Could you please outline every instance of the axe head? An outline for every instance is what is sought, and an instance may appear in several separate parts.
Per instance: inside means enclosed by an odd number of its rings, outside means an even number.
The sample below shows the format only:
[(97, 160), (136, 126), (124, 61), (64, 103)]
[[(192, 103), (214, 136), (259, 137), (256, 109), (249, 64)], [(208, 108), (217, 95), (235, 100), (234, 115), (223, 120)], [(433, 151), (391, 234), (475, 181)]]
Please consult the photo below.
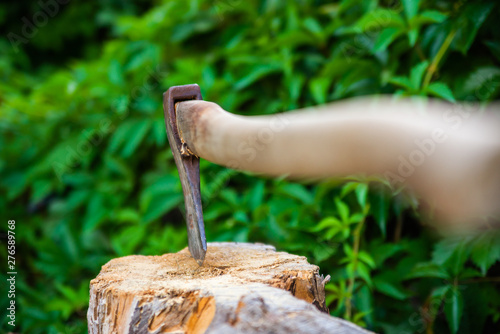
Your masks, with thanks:
[(176, 103), (188, 100), (202, 100), (200, 89), (197, 84), (189, 84), (191, 85), (175, 86), (171, 87), (164, 93), (163, 106), (168, 139), (179, 174), (184, 196), (189, 250), (191, 254), (196, 261), (201, 266), (204, 260), (207, 248), (202, 210), (200, 188), (199, 163), (199, 158), (191, 153), (185, 142), (183, 142), (178, 130), (176, 120)]

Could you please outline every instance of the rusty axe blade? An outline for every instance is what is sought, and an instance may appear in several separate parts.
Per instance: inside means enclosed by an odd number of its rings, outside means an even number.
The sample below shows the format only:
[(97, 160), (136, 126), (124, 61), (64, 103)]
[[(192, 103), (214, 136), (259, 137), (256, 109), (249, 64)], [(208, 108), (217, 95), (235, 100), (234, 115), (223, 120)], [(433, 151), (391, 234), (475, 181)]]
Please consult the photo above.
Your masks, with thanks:
[(207, 248), (202, 209), (200, 189), (199, 158), (190, 151), (186, 144), (182, 139), (177, 127), (176, 118), (176, 103), (189, 100), (202, 100), (202, 98), (199, 86), (195, 84), (179, 86), (170, 87), (164, 94), (163, 104), (167, 135), (174, 158), (179, 174), (183, 190), (185, 204), (189, 251), (198, 264), (201, 266), (204, 260)]

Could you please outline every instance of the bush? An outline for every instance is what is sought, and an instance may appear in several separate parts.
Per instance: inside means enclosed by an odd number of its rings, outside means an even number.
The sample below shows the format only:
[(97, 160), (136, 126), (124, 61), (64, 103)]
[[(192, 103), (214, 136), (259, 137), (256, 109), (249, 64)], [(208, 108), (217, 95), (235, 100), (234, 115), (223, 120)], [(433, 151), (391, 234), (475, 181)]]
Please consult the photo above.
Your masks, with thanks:
[[(180, 182), (166, 138), (160, 95), (170, 86), (199, 82), (205, 100), (215, 101), (227, 110), (250, 114), (268, 114), (355, 96), (379, 93), (434, 96), (451, 101), (488, 101), (497, 98), (500, 88), (500, 32), (496, 21), (500, 7), (495, 1), (383, 1), (345, 0), (341, 2), (305, 1), (290, 2), (241, 0), (127, 2), (111, 1), (62, 4), (46, 24), (37, 26), (34, 37), (23, 36), (24, 16), (33, 23), (34, 14), (46, 10), (33, 0), (28, 7), (15, 3), (1, 4), (0, 19), (5, 32), (0, 41), (0, 113), (1, 117), (0, 210), (7, 213), (0, 229), (7, 231), (6, 219), (16, 219), (17, 319), (16, 333), (85, 333), (89, 282), (109, 259), (132, 254), (159, 254), (178, 251), (187, 245)], [(468, 333), (499, 332), (500, 294), (497, 287), (500, 255), (499, 235), (494, 230), (478, 235), (440, 239), (431, 229), (424, 227), (415, 211), (418, 200), (389, 189), (383, 181), (349, 178), (342, 183), (329, 180), (314, 184), (288, 182), (283, 179), (268, 179), (237, 172), (201, 161), (201, 182), (208, 240), (264, 242), (276, 245), (280, 249), (305, 256), (333, 278), (327, 287), (330, 312), (376, 331), (391, 333), (435, 332)], [(0, 320), (7, 331), (14, 331), (4, 315)], [(5, 310), (9, 301), (2, 297), (1, 310)], [(14, 34), (28, 41), (17, 43)]]

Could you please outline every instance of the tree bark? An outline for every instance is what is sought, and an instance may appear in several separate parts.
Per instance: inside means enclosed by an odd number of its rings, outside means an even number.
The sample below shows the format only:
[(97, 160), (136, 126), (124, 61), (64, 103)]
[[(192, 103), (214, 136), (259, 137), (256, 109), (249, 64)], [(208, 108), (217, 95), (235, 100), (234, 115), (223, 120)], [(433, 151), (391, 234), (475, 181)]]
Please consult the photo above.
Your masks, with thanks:
[(324, 283), (317, 266), (309, 264), (306, 258), (282, 252), (276, 252), (274, 247), (261, 244), (233, 243), (209, 243), (205, 263), (200, 268), (186, 248), (178, 253), (159, 256), (129, 256), (112, 260), (102, 267), (100, 274), (90, 282), (90, 302), (87, 316), (89, 333), (93, 334), (116, 333), (298, 333), (370, 333), (346, 321), (330, 316), (326, 313)]

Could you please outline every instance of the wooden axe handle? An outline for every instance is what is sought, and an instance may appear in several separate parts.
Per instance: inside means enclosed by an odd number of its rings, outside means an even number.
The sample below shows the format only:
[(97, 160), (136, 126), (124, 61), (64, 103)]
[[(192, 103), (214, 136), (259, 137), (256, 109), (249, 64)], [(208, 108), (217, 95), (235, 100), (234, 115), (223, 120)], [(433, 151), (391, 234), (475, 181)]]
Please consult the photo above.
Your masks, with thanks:
[[(214, 163), (236, 169), (271, 175), (287, 175), (294, 178), (312, 178), (341, 177), (356, 174), (385, 176), (395, 186), (408, 185), (432, 204), (444, 218), (460, 218), (464, 220), (493, 212), (499, 202), (500, 176), (500, 128), (498, 120), (484, 112), (480, 118), (477, 112), (470, 112), (480, 105), (454, 105), (438, 101), (380, 98), (353, 99), (313, 108), (264, 116), (244, 116), (228, 113), (215, 103), (204, 101), (191, 101), (179, 102), (176, 109), (179, 134), (190, 152)], [(491, 106), (491, 110), (498, 111), (498, 106)]]

